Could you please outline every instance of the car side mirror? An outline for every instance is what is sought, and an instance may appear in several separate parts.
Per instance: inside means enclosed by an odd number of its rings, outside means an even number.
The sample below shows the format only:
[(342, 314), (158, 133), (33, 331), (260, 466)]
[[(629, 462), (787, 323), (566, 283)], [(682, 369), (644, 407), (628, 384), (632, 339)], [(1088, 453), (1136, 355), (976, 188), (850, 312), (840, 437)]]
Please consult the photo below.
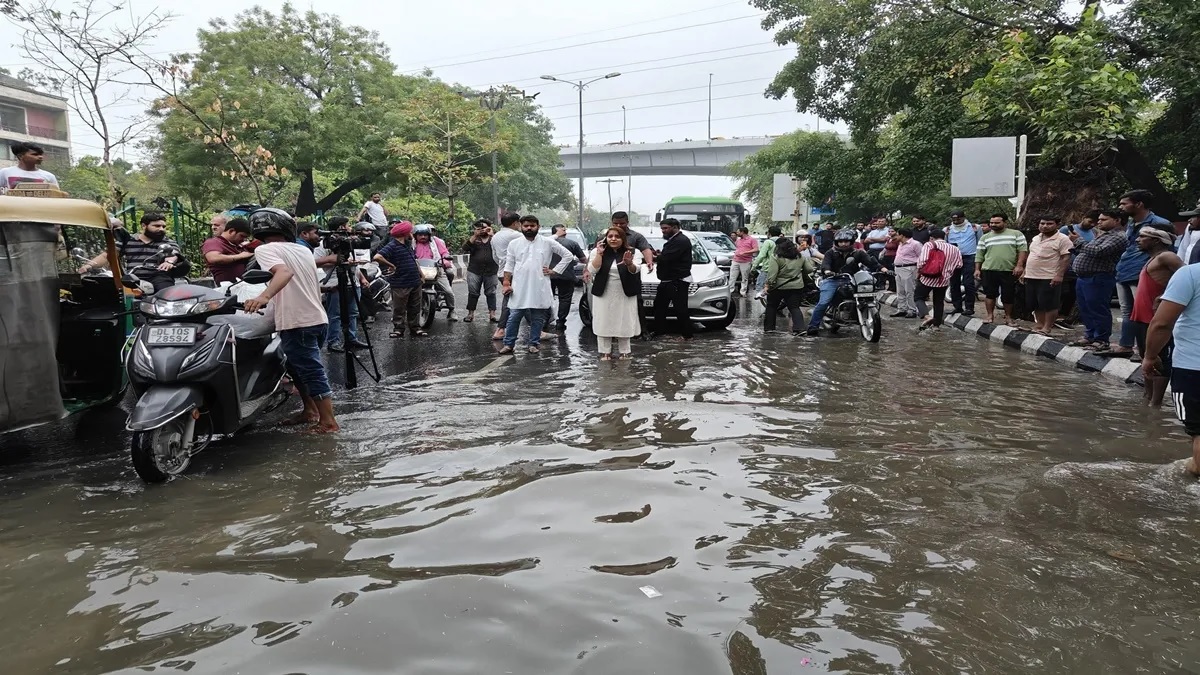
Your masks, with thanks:
[(246, 284), (258, 284), (269, 283), (274, 276), (271, 272), (264, 270), (248, 270), (243, 274), (242, 279)]
[(654, 219), (657, 224), (663, 220), (663, 212), (661, 211), (657, 211)]

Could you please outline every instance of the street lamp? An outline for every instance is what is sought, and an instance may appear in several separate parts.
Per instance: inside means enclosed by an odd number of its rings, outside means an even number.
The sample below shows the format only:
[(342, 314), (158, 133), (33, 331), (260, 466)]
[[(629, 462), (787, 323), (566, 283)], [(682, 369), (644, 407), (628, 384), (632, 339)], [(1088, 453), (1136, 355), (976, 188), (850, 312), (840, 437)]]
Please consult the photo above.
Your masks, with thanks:
[(620, 72), (613, 72), (606, 75), (587, 81), (574, 82), (563, 80), (551, 75), (543, 75), (540, 79), (564, 83), (576, 88), (579, 96), (579, 126), (578, 167), (579, 173), (578, 180), (579, 184), (578, 207), (578, 227), (582, 232), (584, 223), (584, 191), (583, 158), (584, 135), (583, 128), (583, 92), (586, 87), (601, 80), (614, 78), (620, 76)]

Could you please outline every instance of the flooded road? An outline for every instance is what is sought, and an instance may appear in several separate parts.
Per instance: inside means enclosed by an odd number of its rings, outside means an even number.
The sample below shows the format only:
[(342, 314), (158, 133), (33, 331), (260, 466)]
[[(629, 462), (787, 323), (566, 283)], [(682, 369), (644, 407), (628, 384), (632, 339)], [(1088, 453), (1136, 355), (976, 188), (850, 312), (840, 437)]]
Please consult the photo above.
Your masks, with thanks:
[(186, 478), (145, 488), (128, 465), (120, 410), (0, 439), (0, 661), (3, 673), (588, 673), (1080, 673), (1200, 672), (1199, 620), (1200, 488), (1178, 474), (1185, 443), (1167, 412), (1140, 408), (1140, 392), (950, 330), (918, 336), (912, 323), (886, 323), (882, 344), (763, 335), (744, 319), (731, 329), (684, 345), (636, 343), (633, 363), (598, 364), (593, 342), (573, 336), (539, 354), (495, 363), (487, 323), (440, 325), (423, 350), (380, 339), (387, 379), (337, 397), (344, 433), (329, 439), (261, 427), (196, 458)]

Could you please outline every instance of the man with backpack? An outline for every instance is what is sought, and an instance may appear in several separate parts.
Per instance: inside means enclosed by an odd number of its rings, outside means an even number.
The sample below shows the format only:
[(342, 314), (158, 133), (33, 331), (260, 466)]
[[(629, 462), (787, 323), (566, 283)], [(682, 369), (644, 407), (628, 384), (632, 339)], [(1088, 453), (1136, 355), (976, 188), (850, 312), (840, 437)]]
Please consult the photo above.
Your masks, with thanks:
[(919, 316), (926, 317), (928, 310), (926, 303), (931, 294), (933, 298), (933, 315), (921, 325), (920, 330), (941, 326), (944, 318), (944, 304), (947, 291), (956, 272), (963, 267), (963, 260), (959, 249), (945, 241), (945, 232), (940, 228), (931, 228), (930, 233), (930, 240), (924, 244), (917, 264), (918, 280), (915, 302)]

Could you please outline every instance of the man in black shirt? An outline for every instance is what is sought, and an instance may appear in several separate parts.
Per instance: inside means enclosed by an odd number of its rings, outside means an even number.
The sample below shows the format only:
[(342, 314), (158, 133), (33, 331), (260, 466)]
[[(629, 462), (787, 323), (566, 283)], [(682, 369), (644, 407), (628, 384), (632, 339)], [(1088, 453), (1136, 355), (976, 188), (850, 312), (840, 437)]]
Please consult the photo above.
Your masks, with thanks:
[(657, 274), (659, 281), (654, 304), (655, 324), (655, 332), (660, 334), (664, 332), (669, 306), (674, 306), (676, 318), (680, 324), (682, 340), (691, 340), (693, 332), (689, 312), (688, 301), (692, 261), (692, 243), (689, 237), (681, 232), (680, 222), (672, 217), (662, 220), (660, 225), (665, 242), (657, 258)]
[[(560, 332), (564, 331), (572, 303), (576, 280), (575, 264), (571, 264), (560, 274), (551, 277), (552, 290), (558, 301), (557, 320), (554, 328)], [(566, 236), (567, 230), (566, 226), (562, 224), (552, 226), (552, 235), (555, 241), (560, 244), (574, 255), (579, 262), (586, 265), (587, 259), (580, 245)], [(556, 253), (552, 258), (550, 267), (555, 269), (562, 258)]]
[(464, 244), (462, 252), (468, 256), (467, 279), (468, 292), (467, 311), (464, 322), (473, 322), (481, 291), (487, 302), (489, 322), (496, 323), (496, 292), (499, 267), (495, 257), (492, 245), (492, 223), (486, 219), (481, 219), (475, 222), (472, 236)]
[(930, 231), (926, 217), (920, 213), (912, 216), (911, 221), (913, 234), (911, 238), (923, 244), (928, 242), (930, 238)]
[[(166, 224), (164, 215), (154, 212), (147, 212), (141, 217), (142, 232), (120, 244), (118, 248), (124, 272), (132, 273), (141, 280), (152, 284), (155, 293), (174, 284), (175, 277), (186, 274), (186, 268), (176, 243), (166, 238)], [(107, 261), (107, 255), (102, 253), (78, 269), (81, 275), (92, 269), (103, 267)]]
[[(858, 235), (852, 230), (841, 230), (836, 234), (835, 247), (825, 254), (821, 269), (823, 275), (830, 276), (841, 274), (853, 275), (864, 267), (872, 271), (878, 271), (879, 265), (876, 259), (863, 250), (855, 250), (853, 247)], [(818, 336), (824, 315), (840, 287), (849, 282), (845, 279), (826, 278), (819, 283), (820, 295), (817, 305), (813, 308), (808, 328), (803, 335), (810, 337)]]

